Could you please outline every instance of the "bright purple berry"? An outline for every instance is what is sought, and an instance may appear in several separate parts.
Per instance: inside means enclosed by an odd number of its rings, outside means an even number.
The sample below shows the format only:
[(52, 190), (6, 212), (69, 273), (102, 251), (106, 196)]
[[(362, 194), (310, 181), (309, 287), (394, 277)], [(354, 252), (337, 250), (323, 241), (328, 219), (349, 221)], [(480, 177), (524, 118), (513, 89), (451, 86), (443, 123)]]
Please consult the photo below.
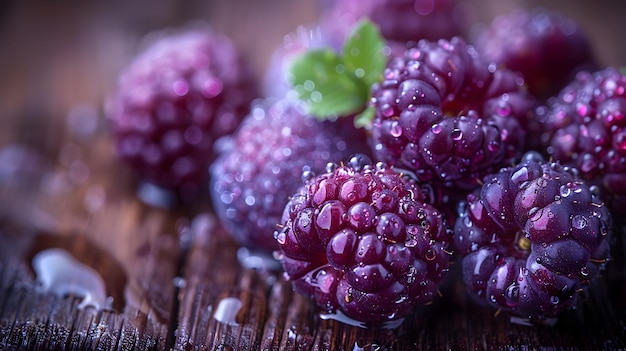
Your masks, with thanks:
[(280, 222), (282, 211), (290, 197), (302, 185), (301, 177), (304, 169), (308, 172), (323, 172), (328, 162), (333, 162), (345, 159), (356, 152), (366, 152), (368, 148), (364, 131), (355, 129), (352, 118), (340, 118), (335, 121), (320, 121), (306, 113), (302, 104), (293, 100), (268, 98), (254, 103), (250, 115), (246, 117), (236, 132), (221, 145), (218, 157), (210, 168), (210, 191), (212, 196), (214, 209), (226, 228), (241, 245), (270, 252), (279, 248), (274, 238), (275, 225)]
[(505, 15), (501, 15), (494, 18), (491, 24), (478, 30), (475, 41), (476, 49), (487, 59), (511, 70), (519, 72), (523, 75), (530, 92), (540, 98), (545, 99), (555, 94), (573, 78), (576, 71), (589, 68), (595, 66), (591, 45), (581, 27), (573, 20), (564, 16), (560, 13), (539, 8), (532, 10), (517, 10)]
[(368, 18), (380, 28), (381, 34), (386, 40), (403, 45), (408, 42), (416, 42), (422, 39), (435, 40), (442, 38), (448, 39), (461, 34), (464, 26), (464, 16), (456, 0), (336, 0), (323, 9), (320, 22), (323, 29), (329, 38), (336, 38), (338, 45), (342, 43), (357, 22), (363, 18)]
[(614, 68), (610, 67), (595, 73), (580, 72), (575, 79), (554, 98), (548, 101), (547, 106), (538, 108), (536, 116), (537, 129), (544, 130), (541, 138), (542, 144), (550, 158), (561, 163), (578, 169), (583, 180), (598, 185), (602, 198), (614, 213), (626, 214), (626, 77)]
[(482, 177), (512, 163), (523, 152), (524, 130), (529, 113), (536, 103), (523, 87), (523, 79), (517, 74), (507, 70), (498, 69), (480, 58), (475, 50), (459, 37), (435, 42), (422, 40), (416, 46), (406, 50), (403, 56), (392, 58), (384, 72), (383, 81), (372, 86), (372, 105), (376, 112), (371, 128), (374, 153), (376, 158), (391, 165), (413, 171), (420, 181), (443, 185), (448, 188), (474, 189)]
[(609, 210), (599, 199), (594, 191), (579, 179), (574, 170), (555, 162), (548, 163), (534, 159), (527, 158), (515, 167), (509, 167), (484, 178), (484, 186), (470, 194), (460, 207), (460, 216), (455, 224), (454, 242), (455, 248), (462, 259), (463, 280), (470, 294), (478, 300), (499, 309), (519, 316), (537, 319), (557, 316), (560, 312), (577, 304), (582, 291), (592, 283), (609, 258), (609, 235), (612, 229), (612, 219)]
[(196, 28), (173, 33), (154, 33), (149, 46), (120, 74), (116, 93), (109, 104), (108, 114), (112, 123), (118, 155), (132, 167), (139, 180), (154, 184), (159, 187), (192, 196), (206, 178), (208, 165), (214, 160), (213, 144), (219, 137), (232, 133), (248, 111), (250, 103), (256, 95), (256, 84), (242, 62), (239, 55), (230, 39), (204, 28)]
[(305, 183), (291, 198), (284, 211), (281, 229), (274, 234), (282, 252), (281, 259), (286, 278), (292, 282), (295, 290), (313, 300), (323, 312), (340, 313), (360, 322), (382, 322), (400, 318), (410, 313), (413, 307), (431, 302), (436, 295), (438, 287), (447, 273), (450, 255), (446, 250), (450, 237), (450, 232), (441, 213), (431, 205), (417, 183), (381, 163), (373, 167), (369, 158), (357, 155), (344, 165), (330, 167), (326, 173), (305, 179)]

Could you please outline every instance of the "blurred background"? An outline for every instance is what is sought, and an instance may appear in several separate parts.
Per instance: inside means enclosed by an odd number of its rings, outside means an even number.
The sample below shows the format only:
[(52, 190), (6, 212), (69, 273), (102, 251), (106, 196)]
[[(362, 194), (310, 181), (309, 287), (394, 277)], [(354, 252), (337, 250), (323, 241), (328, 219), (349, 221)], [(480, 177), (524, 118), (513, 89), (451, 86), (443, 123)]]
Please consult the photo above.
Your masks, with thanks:
[[(1, 0), (0, 8), (0, 146), (11, 142), (28, 143), (43, 152), (53, 152), (48, 146), (61, 144), (67, 129), (68, 116), (91, 115), (90, 123), (99, 123), (104, 98), (114, 88), (118, 73), (137, 53), (140, 41), (147, 33), (165, 28), (181, 26), (196, 19), (207, 22), (216, 30), (231, 37), (259, 76), (264, 73), (272, 53), (283, 40), (284, 35), (296, 29), (299, 24), (315, 24), (322, 4), (322, 0), (214, 0), (86, 1), (82, 0), (64, 1)], [(506, 13), (517, 7), (531, 8), (537, 6), (557, 10), (576, 21), (588, 33), (599, 62), (604, 65), (622, 66), (626, 64), (626, 45), (622, 45), (626, 27), (623, 16), (626, 11), (626, 1), (620, 0), (508, 0), (460, 0), (468, 15), (467, 24), (487, 23), (496, 15)]]

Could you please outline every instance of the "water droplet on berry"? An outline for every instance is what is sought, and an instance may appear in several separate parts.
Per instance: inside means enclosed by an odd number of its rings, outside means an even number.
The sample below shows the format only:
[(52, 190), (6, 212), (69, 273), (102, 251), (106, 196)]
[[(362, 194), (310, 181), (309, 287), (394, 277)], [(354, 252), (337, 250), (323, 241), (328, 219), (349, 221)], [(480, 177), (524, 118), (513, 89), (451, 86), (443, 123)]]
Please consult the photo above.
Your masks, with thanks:
[(442, 129), (441, 125), (436, 123), (431, 126), (431, 130), (433, 134), (437, 134), (441, 133)]
[(405, 246), (411, 248), (417, 246), (417, 240), (415, 236), (413, 235), (408, 235), (406, 240), (405, 242)]
[(554, 295), (552, 296), (550, 296), (550, 302), (555, 305), (559, 303), (560, 301), (559, 297)]
[(588, 223), (586, 218), (582, 215), (575, 215), (572, 219), (572, 227), (573, 227), (577, 229), (582, 229), (587, 226)]
[(565, 184), (560, 187), (559, 192), (561, 197), (566, 197), (570, 195), (571, 194), (571, 190), (570, 186), (568, 186), (570, 183), (566, 184)]
[(314, 180), (316, 176), (314, 172), (310, 170), (307, 169), (303, 171), (302, 176), (302, 182), (306, 185), (307, 185), (311, 184)]
[(425, 254), (425, 256), (426, 260), (431, 261), (435, 259), (436, 257), (436, 252), (432, 249), (428, 249)]
[(504, 293), (505, 302), (509, 307), (513, 307), (517, 305), (519, 303), (520, 291), (519, 285), (514, 283), (507, 287)]
[(391, 125), (389, 131), (392, 136), (396, 138), (401, 136), (403, 132), (402, 128), (399, 123), (398, 121), (393, 121)]
[(529, 175), (528, 168), (526, 167), (521, 167), (511, 175), (511, 180), (513, 183), (518, 185), (523, 182), (528, 180), (529, 179)]
[(456, 128), (451, 132), (451, 135), (452, 139), (458, 141), (462, 139), (463, 137), (463, 133), (460, 129)]
[(280, 245), (284, 245), (286, 242), (286, 233), (283, 231), (279, 231), (281, 232), (276, 231), (275, 234), (275, 238)]
[(585, 266), (581, 268), (580, 273), (583, 277), (585, 277), (589, 275), (589, 273), (590, 273), (588, 268), (586, 267), (588, 266)]
[(499, 150), (501, 145), (501, 143), (500, 142), (496, 140), (493, 140), (489, 142), (487, 146), (488, 150), (494, 152)]
[(79, 310), (89, 306), (99, 309), (104, 307), (107, 302), (107, 298), (104, 280), (99, 272), (77, 260), (71, 253), (63, 249), (57, 248), (50, 248), (39, 252), (32, 258), (32, 265), (38, 280), (46, 291), (61, 297), (71, 294), (83, 298), (78, 306)]
[(355, 154), (349, 159), (348, 164), (354, 171), (359, 172), (367, 165), (372, 163), (372, 162), (369, 157), (363, 154)]

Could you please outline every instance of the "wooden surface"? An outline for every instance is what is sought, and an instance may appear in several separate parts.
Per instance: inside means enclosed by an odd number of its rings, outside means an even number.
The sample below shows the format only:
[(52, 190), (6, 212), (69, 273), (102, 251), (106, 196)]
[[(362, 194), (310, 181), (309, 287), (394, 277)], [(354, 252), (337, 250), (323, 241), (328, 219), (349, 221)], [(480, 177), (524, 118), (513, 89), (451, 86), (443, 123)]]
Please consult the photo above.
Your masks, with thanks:
[[(396, 329), (359, 327), (321, 318), (305, 299), (294, 293), (278, 272), (265, 269), (264, 262), (239, 250), (214, 219), (207, 199), (174, 211), (148, 205), (138, 199), (131, 174), (114, 157), (106, 123), (102, 116), (102, 103), (120, 68), (130, 59), (141, 36), (148, 31), (184, 22), (198, 15), (234, 37), (260, 72), (267, 63), (272, 46), (299, 23), (314, 21), (316, 6), (312, 1), (189, 1), (184, 7), (175, 1), (158, 0), (141, 9), (116, 0), (109, 7), (70, 0), (56, 5), (31, 1), (6, 1), (0, 8), (0, 42), (4, 51), (0, 58), (0, 304), (0, 350), (268, 350), (622, 350), (626, 349), (626, 282), (622, 239), (615, 242), (615, 258), (581, 307), (562, 314), (553, 326), (529, 326), (469, 301), (459, 281), (456, 264), (435, 303), (418, 309)], [(45, 288), (33, 265), (35, 255), (52, 248), (62, 249), (78, 261), (74, 265), (92, 268), (102, 280), (107, 298), (99, 308), (81, 306), (82, 297)], [(602, 2), (601, 6), (582, 1), (567, 3), (566, 11), (589, 24), (606, 64), (626, 63), (623, 44), (610, 38), (619, 37), (617, 19), (622, 2)], [(487, 17), (508, 5), (477, 1), (478, 16)], [(78, 275), (72, 282), (77, 287), (96, 289)], [(549, 1), (546, 6), (564, 6), (565, 2)], [(266, 26), (260, 41), (258, 27)], [(64, 274), (50, 266), (52, 274)]]

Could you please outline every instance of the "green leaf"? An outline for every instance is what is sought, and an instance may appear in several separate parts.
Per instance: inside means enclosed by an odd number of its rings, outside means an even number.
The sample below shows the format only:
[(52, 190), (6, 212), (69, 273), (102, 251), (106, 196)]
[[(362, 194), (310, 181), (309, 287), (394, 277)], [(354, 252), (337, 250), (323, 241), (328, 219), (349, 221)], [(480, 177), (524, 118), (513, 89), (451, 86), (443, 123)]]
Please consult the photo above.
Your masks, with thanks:
[(299, 95), (301, 99), (308, 103), (309, 113), (320, 119), (349, 115), (364, 110), (370, 97), (370, 86), (380, 80), (388, 58), (383, 54), (384, 41), (376, 26), (369, 20), (360, 21), (350, 36), (346, 39), (342, 52), (338, 53), (331, 49), (319, 49), (306, 51), (293, 61), (290, 73), (290, 78), (293, 88)]
[(358, 22), (351, 35), (348, 37), (343, 46), (343, 56), (347, 71), (349, 71), (362, 81), (369, 88), (374, 83), (379, 81), (386, 65), (387, 59), (383, 52), (385, 42), (379, 31), (378, 27), (367, 18)]
[(375, 111), (374, 107), (370, 106), (369, 106), (355, 117), (354, 122), (355, 127), (360, 128), (366, 127), (367, 126), (371, 124), (375, 117)]
[(362, 107), (365, 103), (367, 96), (363, 97), (361, 83), (350, 75), (345, 73), (345, 65), (342, 58), (329, 49), (307, 51), (295, 59), (291, 68), (291, 76), (292, 84), (302, 100), (308, 102), (310, 113), (321, 119), (352, 113)]

